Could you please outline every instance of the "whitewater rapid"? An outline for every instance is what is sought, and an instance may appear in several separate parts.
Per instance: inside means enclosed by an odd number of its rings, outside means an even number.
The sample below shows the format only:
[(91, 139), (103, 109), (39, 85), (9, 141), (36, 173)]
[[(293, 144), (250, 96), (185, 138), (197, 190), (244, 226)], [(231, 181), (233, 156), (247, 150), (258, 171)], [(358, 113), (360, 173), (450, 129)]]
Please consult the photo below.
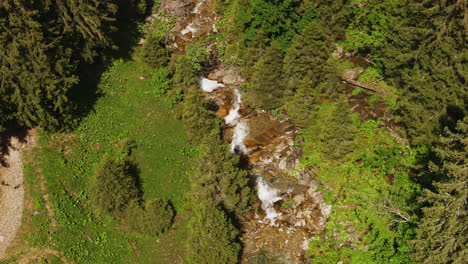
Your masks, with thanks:
[(258, 196), (262, 203), (261, 206), (263, 210), (264, 210), (266, 214), (265, 219), (270, 220), (270, 225), (274, 226), (276, 218), (282, 214), (276, 212), (274, 208), (274, 203), (282, 199), (280, 195), (278, 190), (273, 188), (266, 182), (264, 178), (260, 177), (257, 180), (257, 186), (258, 190), (257, 192)]
[(234, 126), (234, 130), (231, 145), (231, 151), (236, 154), (243, 154), (247, 153), (247, 150), (244, 141), (248, 134), (248, 127), (246, 121), (241, 118), (239, 111), (241, 106), (242, 100), (242, 96), (239, 90), (235, 87), (234, 92), (233, 108), (230, 109), (229, 114), (225, 118), (226, 124)]
[[(228, 115), (224, 118), (226, 124), (233, 127), (233, 134), (230, 149), (235, 154), (247, 154), (247, 149), (244, 143), (245, 140), (248, 135), (249, 131), (248, 125), (246, 120), (242, 118), (240, 111), (242, 103), (242, 94), (236, 86), (233, 91), (232, 107), (229, 111)], [(271, 226), (275, 225), (276, 218), (282, 214), (277, 212), (274, 208), (274, 203), (282, 199), (278, 190), (272, 187), (266, 182), (264, 178), (260, 177), (257, 180), (257, 194), (262, 203), (261, 207), (266, 212), (265, 220), (269, 220)], [(225, 85), (214, 80), (210, 80), (204, 77), (200, 77), (198, 81), (199, 87), (204, 91), (210, 93), (220, 88), (225, 87)]]

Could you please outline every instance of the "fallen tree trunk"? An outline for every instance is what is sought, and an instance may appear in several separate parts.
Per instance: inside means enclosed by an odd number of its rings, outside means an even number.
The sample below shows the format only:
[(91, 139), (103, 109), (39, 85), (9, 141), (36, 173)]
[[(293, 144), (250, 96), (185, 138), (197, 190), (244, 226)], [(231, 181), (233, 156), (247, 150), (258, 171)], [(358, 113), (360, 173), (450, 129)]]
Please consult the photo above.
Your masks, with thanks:
[(353, 80), (347, 79), (342, 79), (342, 81), (350, 85), (358, 87), (375, 92), (383, 94), (396, 98), (396, 95), (391, 92), (385, 90), (371, 85), (358, 82)]

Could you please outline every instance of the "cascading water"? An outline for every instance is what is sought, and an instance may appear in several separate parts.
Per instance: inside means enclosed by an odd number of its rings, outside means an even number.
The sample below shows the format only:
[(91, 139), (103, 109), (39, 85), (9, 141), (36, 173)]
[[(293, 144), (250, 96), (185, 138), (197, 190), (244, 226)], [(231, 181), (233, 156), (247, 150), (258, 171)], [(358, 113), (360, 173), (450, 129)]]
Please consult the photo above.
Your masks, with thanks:
[(201, 0), (203, 1), (198, 2), (192, 12), (192, 13), (197, 14), (198, 14), (200, 8), (204, 3), (206, 0)]
[(274, 203), (282, 199), (278, 192), (278, 190), (273, 188), (266, 182), (264, 178), (260, 177), (257, 180), (258, 196), (262, 203), (261, 207), (266, 213), (265, 219), (270, 220), (270, 225), (274, 226), (276, 218), (282, 214), (277, 212), (274, 208)]
[(246, 153), (246, 147), (244, 141), (248, 134), (248, 127), (245, 121), (241, 117), (239, 113), (242, 101), (242, 96), (238, 89), (235, 87), (234, 92), (233, 108), (230, 109), (229, 114), (225, 118), (226, 123), (230, 125), (234, 126), (234, 130), (231, 145), (231, 151), (236, 154)]
[(200, 77), (198, 81), (198, 84), (200, 88), (202, 88), (203, 91), (208, 92), (210, 93), (219, 88), (224, 87), (225, 87), (225, 85), (214, 80), (210, 80), (206, 78), (202, 77)]

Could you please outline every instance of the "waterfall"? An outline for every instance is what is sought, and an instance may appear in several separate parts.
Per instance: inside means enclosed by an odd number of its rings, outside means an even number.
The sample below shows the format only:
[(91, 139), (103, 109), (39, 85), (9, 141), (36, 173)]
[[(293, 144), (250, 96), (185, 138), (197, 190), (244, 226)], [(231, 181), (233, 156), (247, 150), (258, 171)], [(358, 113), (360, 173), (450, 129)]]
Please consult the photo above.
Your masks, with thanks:
[(194, 38), (195, 34), (196, 33), (200, 30), (196, 28), (195, 28), (191, 22), (190, 24), (186, 26), (186, 28), (181, 31), (181, 34), (184, 35), (189, 33), (190, 31), (192, 34), (192, 38)]
[(203, 1), (198, 2), (192, 12), (192, 13), (197, 14), (199, 12), (199, 8), (203, 5), (206, 0), (201, 0)]
[(261, 177), (260, 176), (257, 180), (258, 196), (262, 203), (261, 206), (263, 210), (264, 210), (266, 214), (265, 219), (266, 219), (270, 220), (270, 224), (273, 226), (275, 224), (275, 220), (279, 215), (280, 217), (281, 213), (277, 213), (274, 208), (274, 203), (282, 199), (279, 195), (278, 190), (273, 188)]
[(234, 126), (233, 136), (231, 144), (231, 151), (236, 154), (246, 153), (246, 147), (244, 141), (248, 134), (248, 127), (246, 121), (241, 119), (239, 112), (241, 106), (242, 100), (242, 95), (236, 87), (234, 90), (234, 95), (233, 106), (230, 110), (228, 115), (225, 118), (226, 123)]
[(221, 87), (225, 87), (225, 85), (214, 80), (210, 80), (206, 78), (202, 77), (200, 77), (198, 81), (198, 83), (199, 87), (203, 89), (203, 91), (211, 93), (212, 92), (217, 89)]

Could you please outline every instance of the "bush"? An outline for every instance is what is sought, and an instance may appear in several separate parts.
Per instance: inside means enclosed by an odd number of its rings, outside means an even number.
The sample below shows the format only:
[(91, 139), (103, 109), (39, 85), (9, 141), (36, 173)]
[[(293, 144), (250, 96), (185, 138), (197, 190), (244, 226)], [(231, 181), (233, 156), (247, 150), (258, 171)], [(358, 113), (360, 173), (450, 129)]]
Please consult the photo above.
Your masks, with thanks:
[(109, 156), (106, 156), (96, 170), (91, 189), (91, 198), (94, 205), (101, 213), (105, 213), (114, 216), (120, 216), (125, 210), (129, 202), (139, 197), (139, 192), (135, 178), (130, 174), (131, 164), (127, 159), (116, 159)]
[(159, 200), (151, 200), (142, 205), (136, 200), (132, 201), (127, 208), (125, 221), (131, 230), (143, 234), (147, 234), (153, 236), (157, 236), (165, 232), (171, 227), (175, 213), (173, 208), (168, 201)]
[(212, 264), (223, 263), (230, 264), (238, 263), (238, 260), (241, 247), (237, 240), (239, 233), (228, 218), (223, 210), (211, 201), (207, 200), (200, 203), (194, 210), (194, 215), (190, 221), (190, 231), (188, 239), (188, 263), (205, 264)]
[(169, 58), (169, 51), (165, 48), (164, 39), (160, 37), (155, 34), (148, 34), (142, 47), (141, 52), (141, 57), (143, 61), (151, 67), (155, 68), (167, 65)]

